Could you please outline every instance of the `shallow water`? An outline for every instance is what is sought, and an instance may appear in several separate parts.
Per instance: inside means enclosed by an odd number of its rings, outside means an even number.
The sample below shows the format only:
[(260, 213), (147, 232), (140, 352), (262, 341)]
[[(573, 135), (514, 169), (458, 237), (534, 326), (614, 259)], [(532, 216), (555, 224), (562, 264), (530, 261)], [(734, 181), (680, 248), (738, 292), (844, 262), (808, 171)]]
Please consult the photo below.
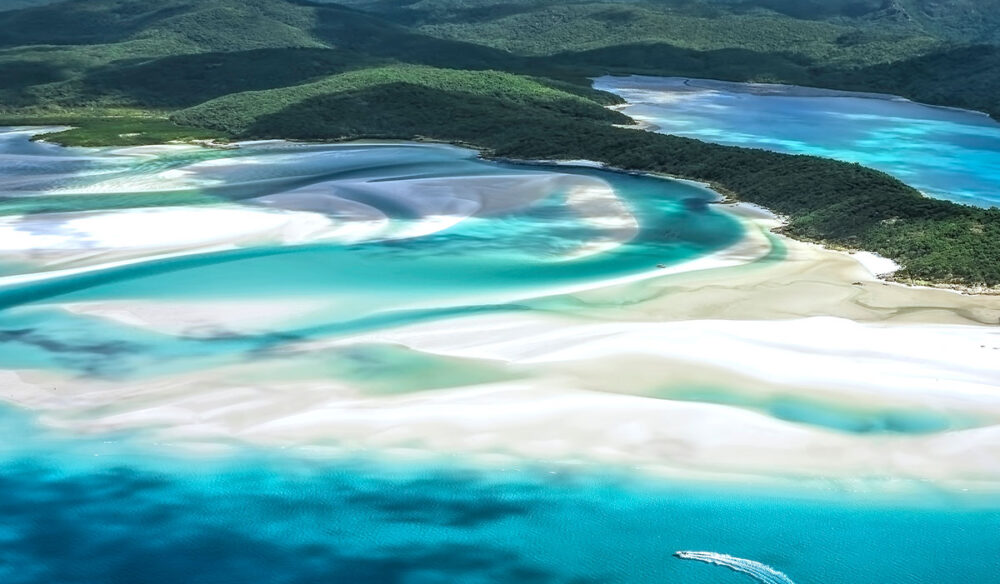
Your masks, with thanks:
[(928, 434), (951, 430), (958, 430), (991, 425), (991, 420), (978, 420), (970, 415), (947, 414), (927, 409), (908, 409), (883, 407), (857, 406), (814, 398), (808, 395), (784, 394), (761, 396), (745, 395), (727, 388), (697, 387), (671, 387), (655, 393), (655, 397), (685, 401), (711, 403), (736, 406), (760, 412), (781, 420), (856, 434)]
[(607, 76), (596, 79), (594, 87), (617, 94), (630, 102), (623, 112), (653, 125), (657, 131), (724, 144), (827, 157), (866, 165), (889, 173), (931, 196), (980, 207), (1000, 206), (1000, 123), (976, 112), (929, 106), (887, 96), (876, 96), (805, 88), (673, 78)]
[(0, 513), (3, 518), (0, 578), (11, 584), (120, 582), (417, 583), (670, 583), (701, 584), (748, 581), (721, 569), (671, 557), (678, 550), (710, 550), (760, 561), (800, 584), (989, 583), (1000, 568), (1000, 508), (993, 502), (971, 504), (929, 491), (914, 499), (880, 500), (816, 490), (807, 497), (738, 487), (696, 487), (565, 466), (526, 465), (488, 469), (446, 462), (326, 461), (260, 452), (222, 460), (155, 456), (123, 435), (88, 440), (39, 431), (17, 411), (2, 410), (0, 421), (3, 437)]
[[(233, 250), (192, 254), (95, 269), (0, 286), (0, 332), (8, 344), (0, 359), (5, 367), (67, 367), (89, 373), (159, 372), (173, 366), (191, 367), (205, 359), (213, 365), (289, 341), (300, 341), (474, 312), (523, 309), (518, 302), (557, 291), (656, 271), (656, 265), (671, 265), (701, 257), (738, 242), (744, 230), (737, 221), (704, 205), (715, 196), (706, 190), (682, 183), (589, 169), (522, 167), (478, 161), (470, 151), (451, 147), (412, 144), (320, 146), (261, 143), (230, 151), (178, 150), (135, 156), (135, 151), (84, 151), (93, 165), (118, 164), (108, 173), (86, 177), (78, 170), (56, 177), (34, 172), (47, 159), (57, 165), (83, 153), (38, 146), (30, 173), (0, 156), (0, 187), (17, 196), (12, 203), (70, 193), (95, 197), (124, 196), (141, 188), (160, 188), (166, 193), (194, 191), (213, 198), (262, 205), (294, 193), (296, 207), (326, 205), (334, 192), (340, 205), (346, 201), (384, 215), (390, 227), (361, 240), (301, 243), (297, 245), (253, 245)], [(192, 338), (167, 336), (44, 307), (51, 302), (125, 300), (271, 299), (322, 298), (331, 308), (308, 323), (289, 323), (253, 337)], [(575, 188), (607, 189), (639, 224), (635, 235), (618, 243), (567, 202)], [(446, 228), (399, 238), (422, 219), (417, 200), (443, 208)], [(483, 195), (480, 211), (466, 217), (448, 198), (468, 204), (475, 183), (447, 183), (486, 178), (505, 181)], [(517, 191), (540, 179), (550, 179), (535, 196), (518, 203)], [(38, 215), (29, 215), (18, 224), (20, 230), (61, 230), (61, 225), (36, 227)], [(579, 256), (578, 251), (596, 240), (612, 244), (602, 253)], [(17, 153), (27, 149), (23, 139), (0, 142)], [(329, 216), (339, 221), (345, 208), (336, 206)], [(499, 204), (506, 196), (516, 203)], [(97, 245), (85, 240), (83, 249)]]
[[(330, 146), (263, 143), (228, 151), (181, 148), (74, 150), (27, 142), (29, 131), (0, 134), (0, 204), (30, 210), (8, 234), (56, 236), (52, 257), (28, 253), (0, 263), (8, 280), (0, 281), (0, 367), (61, 373), (65, 383), (100, 381), (138, 388), (176, 375), (250, 362), (269, 366), (251, 371), (257, 385), (311, 378), (348, 385), (364, 396), (408, 397), (425, 392), (526, 379), (528, 371), (502, 363), (445, 357), (374, 341), (286, 355), (286, 348), (465, 314), (534, 311), (586, 316), (587, 305), (554, 293), (643, 275), (725, 249), (745, 235), (741, 223), (705, 205), (714, 195), (693, 185), (597, 170), (493, 164), (457, 148), (411, 144)], [(671, 556), (677, 550), (706, 550), (764, 563), (800, 584), (990, 583), (1000, 568), (1000, 506), (992, 500), (907, 482), (894, 497), (891, 484), (854, 494), (835, 481), (768, 487), (653, 479), (631, 469), (510, 459), (488, 466), (445, 456), (399, 460), (333, 443), (254, 449), (232, 436), (223, 455), (197, 457), (155, 432), (77, 434), (44, 429), (48, 415), (0, 407), (0, 576), (4, 584), (234, 582), (411, 584), (725, 582), (747, 577)], [(124, 265), (103, 265), (91, 257), (107, 240), (54, 213), (174, 200), (180, 205), (197, 197), (201, 204), (236, 203), (246, 208), (312, 212), (337, 226), (377, 215), (385, 221), (345, 236), (290, 241), (252, 240), (224, 250), (193, 249), (172, 257), (156, 257), (163, 249), (142, 249)], [(62, 309), (69, 302), (168, 302), (262, 300), (283, 306), (322, 300), (323, 308), (302, 317), (281, 319), (253, 330), (161, 330)], [(723, 389), (686, 394), (674, 388), (660, 397), (736, 405), (800, 423), (848, 433), (927, 433), (976, 425), (972, 421), (920, 417), (922, 412), (844, 410), (807, 399), (751, 400)], [(622, 215), (612, 202), (620, 200), (639, 227), (622, 238)], [(580, 192), (600, 194), (598, 208), (567, 205)], [(53, 385), (54, 402), (88, 398)], [(761, 262), (785, 259), (780, 244)], [(177, 237), (197, 227), (180, 222)], [(199, 412), (178, 411), (187, 424)]]

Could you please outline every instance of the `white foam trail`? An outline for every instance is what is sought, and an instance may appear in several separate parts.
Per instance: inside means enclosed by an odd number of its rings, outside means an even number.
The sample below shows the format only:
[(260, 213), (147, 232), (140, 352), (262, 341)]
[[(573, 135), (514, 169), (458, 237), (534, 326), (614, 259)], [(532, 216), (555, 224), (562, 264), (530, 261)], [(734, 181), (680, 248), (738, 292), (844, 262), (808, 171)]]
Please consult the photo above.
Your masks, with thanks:
[(748, 575), (763, 584), (795, 584), (792, 580), (785, 574), (760, 562), (712, 552), (686, 551), (678, 551), (673, 555), (680, 559), (697, 561), (728, 568), (736, 572)]

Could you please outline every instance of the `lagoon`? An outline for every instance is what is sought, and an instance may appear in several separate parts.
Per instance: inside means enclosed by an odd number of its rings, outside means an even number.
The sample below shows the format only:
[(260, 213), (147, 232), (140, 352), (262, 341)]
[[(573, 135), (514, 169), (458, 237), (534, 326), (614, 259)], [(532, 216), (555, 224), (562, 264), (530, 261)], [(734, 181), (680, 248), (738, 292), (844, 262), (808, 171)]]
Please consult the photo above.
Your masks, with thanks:
[[(623, 279), (648, 277), (668, 267), (711, 255), (739, 242), (744, 232), (740, 222), (707, 206), (715, 194), (691, 184), (584, 168), (527, 167), (481, 161), (471, 151), (448, 146), (408, 144), (297, 145), (270, 142), (244, 145), (237, 151), (181, 147), (83, 151), (26, 143), (31, 131), (10, 131), (0, 151), (0, 188), (6, 192), (0, 229), (11, 264), (0, 288), (0, 325), (15, 333), (0, 359), (0, 365), (98, 368), (152, 372), (175, 361), (191, 364), (226, 353), (232, 358), (291, 339), (296, 341), (453, 315), (495, 310), (517, 310), (519, 301)], [(307, 322), (284, 322), (251, 336), (217, 339), (222, 334), (165, 336), (47, 308), (52, 302), (175, 301), (321, 302)], [(156, 207), (134, 207), (150, 196), (156, 196)], [(100, 348), (123, 348), (112, 361)], [(53, 342), (66, 350), (51, 351)]]
[(921, 104), (892, 96), (766, 84), (750, 84), (698, 79), (636, 76), (624, 77), (605, 76), (595, 80), (594, 88), (617, 94), (629, 103), (621, 111), (658, 131), (722, 144), (825, 157), (869, 166), (889, 173), (930, 196), (979, 207), (1000, 206), (1000, 124), (981, 113)]

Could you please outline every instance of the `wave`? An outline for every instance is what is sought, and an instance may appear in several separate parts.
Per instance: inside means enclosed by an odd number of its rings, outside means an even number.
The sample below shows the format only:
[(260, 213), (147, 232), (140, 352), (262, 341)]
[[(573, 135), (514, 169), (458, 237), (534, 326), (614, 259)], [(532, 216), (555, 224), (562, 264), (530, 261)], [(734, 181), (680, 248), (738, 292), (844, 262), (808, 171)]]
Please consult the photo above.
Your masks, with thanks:
[(680, 559), (697, 561), (728, 568), (736, 572), (748, 575), (763, 584), (795, 584), (792, 580), (785, 574), (765, 564), (750, 560), (712, 552), (686, 551), (678, 551), (673, 555)]

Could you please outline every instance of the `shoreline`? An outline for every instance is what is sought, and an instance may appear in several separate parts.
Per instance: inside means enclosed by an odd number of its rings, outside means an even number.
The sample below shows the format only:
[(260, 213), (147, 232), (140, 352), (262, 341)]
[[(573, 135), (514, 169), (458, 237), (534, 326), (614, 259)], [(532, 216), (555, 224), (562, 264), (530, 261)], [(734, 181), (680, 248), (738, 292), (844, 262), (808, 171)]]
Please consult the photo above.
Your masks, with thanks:
[(494, 160), (505, 163), (551, 167), (567, 166), (571, 167), (590, 168), (636, 176), (644, 176), (675, 181), (699, 187), (709, 191), (718, 197), (712, 204), (717, 208), (725, 210), (730, 206), (759, 209), (780, 223), (769, 230), (773, 234), (803, 244), (814, 245), (826, 250), (846, 255), (857, 261), (856, 254), (868, 254), (878, 259), (891, 262), (899, 267), (889, 273), (872, 274), (879, 280), (885, 283), (913, 289), (923, 289), (944, 290), (970, 296), (1000, 296), (1000, 287), (976, 287), (944, 282), (926, 282), (918, 281), (910, 283), (902, 282), (893, 275), (906, 268), (893, 260), (866, 249), (836, 246), (823, 242), (801, 239), (784, 234), (781, 229), (787, 221), (787, 217), (775, 213), (764, 206), (739, 199), (737, 195), (728, 190), (708, 182), (663, 173), (632, 170), (612, 166), (599, 161), (585, 160), (531, 159), (520, 159), (508, 157), (495, 157), (483, 156), (483, 160)]
[[(340, 141), (260, 140), (239, 141), (226, 144), (227, 149), (238, 149), (246, 145), (258, 144), (262, 142), (280, 142), (309, 145), (322, 144), (346, 144), (369, 145), (392, 144), (435, 144), (451, 146), (469, 151), (481, 160), (527, 166), (593, 168), (611, 172), (637, 176), (646, 176), (676, 181), (697, 186), (712, 192), (719, 199), (713, 203), (720, 209), (728, 205), (745, 205), (759, 208), (772, 215), (784, 224), (788, 219), (762, 206), (739, 199), (738, 195), (726, 189), (711, 183), (664, 173), (625, 169), (594, 160), (526, 159), (505, 156), (493, 156), (487, 148), (460, 142), (419, 138), (411, 140), (398, 140), (352, 139)], [(903, 282), (891, 274), (876, 275), (880, 281), (909, 288), (943, 290), (965, 295), (989, 297), (1000, 296), (1000, 287), (977, 287), (947, 282), (919, 281)], [(859, 252), (875, 255), (884, 260), (894, 261), (869, 250), (832, 245), (828, 243), (791, 237), (781, 232), (780, 224), (771, 229), (771, 233), (802, 243), (820, 246), (825, 249), (852, 256)], [(17, 130), (23, 133), (36, 127), (18, 125)], [(627, 107), (629, 103), (607, 106), (612, 109)], [(184, 143), (197, 147), (208, 148), (204, 143)], [(645, 122), (637, 121), (636, 126), (629, 128), (647, 131), (639, 126)], [(37, 128), (49, 130), (56, 126), (42, 126)]]
[[(431, 139), (420, 136), (407, 140), (353, 138), (342, 140), (268, 140), (293, 144), (439, 144), (469, 150), (482, 160), (502, 162), (530, 166), (583, 166), (626, 174), (650, 176), (681, 181), (690, 181), (695, 184), (706, 185), (711, 190), (722, 197), (722, 203), (731, 202), (743, 202), (737, 194), (714, 184), (709, 184), (696, 180), (669, 174), (620, 168), (599, 161), (542, 159), (526, 159), (509, 156), (497, 156), (488, 148), (460, 141)], [(959, 293), (978, 296), (991, 296), (1000, 295), (1000, 286), (974, 286), (947, 281), (932, 281), (916, 280), (909, 284), (890, 277), (882, 280), (905, 286), (922, 287), (950, 290)], [(865, 249), (836, 246), (825, 242), (795, 239), (802, 242), (812, 243), (847, 252), (859, 252), (876, 253)], [(246, 144), (260, 143), (259, 139), (233, 142), (226, 145), (228, 149), (237, 149)], [(637, 119), (635, 125), (628, 128), (647, 131), (643, 124), (650, 125)], [(625, 108), (630, 103), (606, 106), (610, 109)], [(186, 143), (192, 146), (206, 148), (204, 144)], [(26, 129), (30, 126), (19, 126), (19, 129)]]

